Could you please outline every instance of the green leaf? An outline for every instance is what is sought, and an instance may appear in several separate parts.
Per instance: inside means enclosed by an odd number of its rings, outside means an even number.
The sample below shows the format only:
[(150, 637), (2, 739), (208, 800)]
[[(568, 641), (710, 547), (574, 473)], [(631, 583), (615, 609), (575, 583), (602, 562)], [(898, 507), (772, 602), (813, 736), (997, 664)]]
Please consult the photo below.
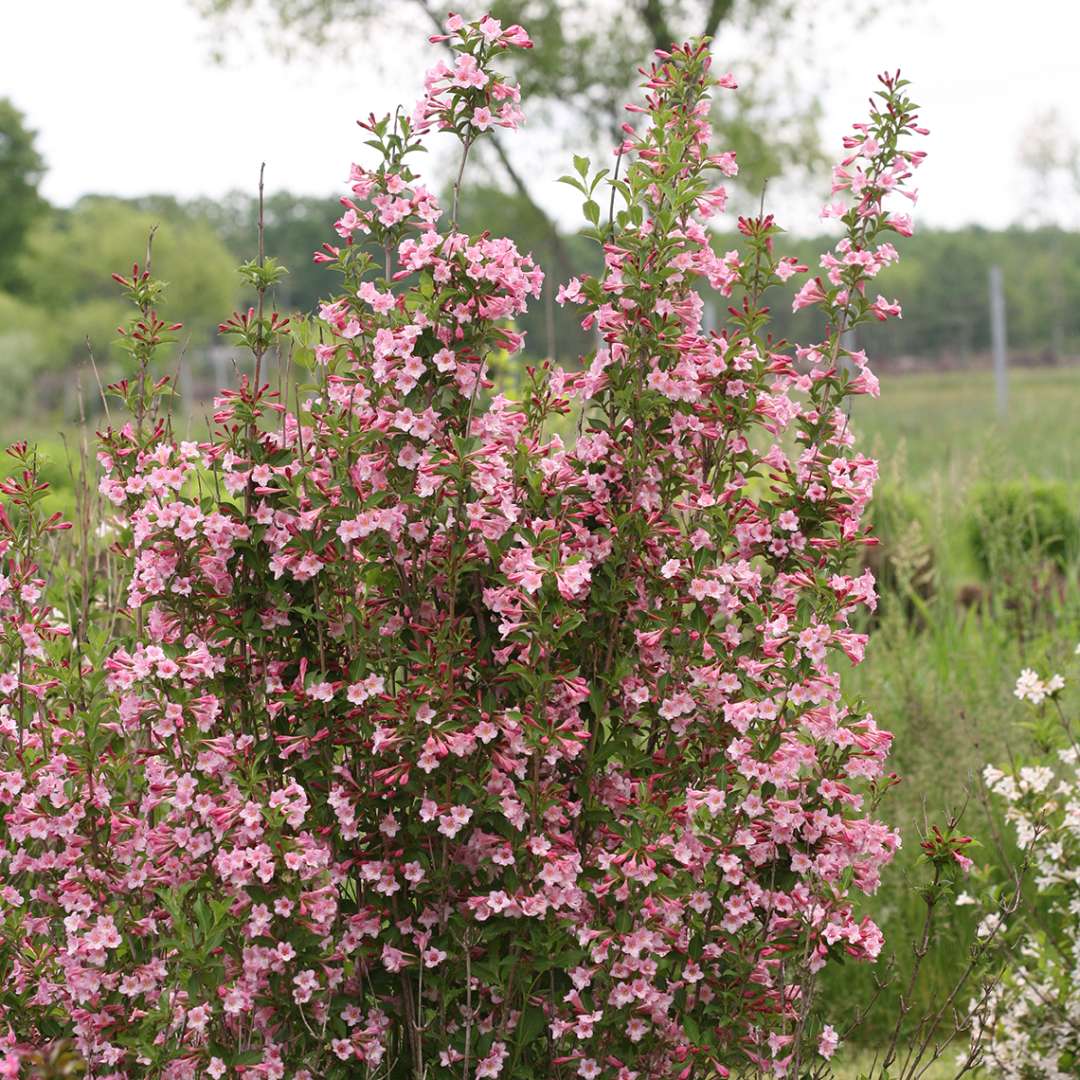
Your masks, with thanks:
[(528, 1005), (519, 1023), (518, 1032), (518, 1041), (526, 1046), (539, 1036), (544, 1029), (545, 1021), (542, 1010), (534, 1005)]
[(261, 1050), (248, 1050), (232, 1056), (229, 1062), (232, 1066), (241, 1065), (254, 1065), (259, 1064), (263, 1059), (265, 1053)]
[(699, 1043), (701, 1039), (701, 1034), (699, 1025), (691, 1013), (685, 1013), (681, 1018), (682, 1025), (691, 1041), (695, 1043)]

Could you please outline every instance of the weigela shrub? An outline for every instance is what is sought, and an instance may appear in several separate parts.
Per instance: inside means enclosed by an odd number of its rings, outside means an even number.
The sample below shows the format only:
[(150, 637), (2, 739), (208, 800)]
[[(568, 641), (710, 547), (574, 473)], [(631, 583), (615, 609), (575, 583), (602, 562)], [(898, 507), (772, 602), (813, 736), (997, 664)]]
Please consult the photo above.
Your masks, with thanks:
[[(1032, 850), (1032, 898), (1008, 941), (1006, 974), (994, 987), (985, 1006), (979, 1009), (974, 1036), (983, 1040), (986, 1065), (1007, 1080), (1052, 1080), (1075, 1075), (1080, 1057), (1080, 884), (1080, 759), (1074, 726), (1062, 702), (1067, 682), (1058, 674), (1044, 679), (1033, 669), (1024, 669), (1017, 681), (1014, 695), (1032, 707), (1034, 739), (1043, 752), (1007, 771), (990, 766), (983, 778), (1010, 828), (1015, 845)], [(976, 898), (982, 909), (980, 937), (994, 931), (1001, 917), (996, 909), (997, 890), (993, 885)]]
[[(579, 370), (529, 368), (520, 400), (487, 394), (486, 359), (523, 344), (510, 321), (542, 290), (542, 271), (508, 239), (460, 233), (410, 164), (429, 130), (451, 131), (464, 145), (520, 120), (517, 90), (493, 62), (530, 42), (521, 28), (452, 19), (416, 113), (365, 122), (377, 164), (353, 167), (336, 240), (318, 255), (343, 281), (315, 328), (296, 327), (266, 306), (280, 267), (263, 257), (242, 268), (259, 301), (221, 327), (254, 358), (239, 386), (220, 393), (205, 441), (174, 437), (155, 356), (172, 329), (156, 313), (161, 287), (144, 268), (118, 279), (138, 310), (125, 336), (136, 374), (113, 388), (132, 416), (100, 433), (100, 493), (111, 509), (107, 553), (81, 549), (61, 581), (49, 578), (52, 521), (42, 519), (31, 451), (3, 516), (0, 1016), (16, 1074), (21, 1053), (70, 1037), (95, 1077), (656, 1078), (791, 1072), (838, 1041), (814, 1003), (815, 975), (834, 957), (874, 960), (883, 938), (850, 895), (871, 892), (900, 841), (874, 814), (891, 737), (841, 695), (834, 657), (862, 658), (865, 641), (850, 620), (875, 602), (872, 575), (848, 576), (877, 465), (856, 450), (843, 400), (878, 390), (864, 355), (840, 344), (846, 330), (900, 309), (866, 289), (911, 221), (887, 206), (922, 158), (900, 144), (918, 127), (899, 76), (883, 76), (871, 117), (846, 137), (829, 207), (844, 236), (793, 301), (817, 312), (825, 336), (804, 348), (770, 338), (765, 293), (807, 269), (777, 252), (773, 217), (740, 218), (741, 250), (714, 252), (706, 222), (722, 210), (735, 156), (710, 149), (709, 93), (735, 84), (713, 75), (702, 43), (657, 54), (610, 175), (579, 158), (572, 178), (605, 270), (559, 287), (598, 342)], [(290, 378), (309, 368), (308, 399), (293, 408), (265, 376), (274, 350), (295, 337)], [(705, 288), (729, 305), (716, 330), (702, 325)]]

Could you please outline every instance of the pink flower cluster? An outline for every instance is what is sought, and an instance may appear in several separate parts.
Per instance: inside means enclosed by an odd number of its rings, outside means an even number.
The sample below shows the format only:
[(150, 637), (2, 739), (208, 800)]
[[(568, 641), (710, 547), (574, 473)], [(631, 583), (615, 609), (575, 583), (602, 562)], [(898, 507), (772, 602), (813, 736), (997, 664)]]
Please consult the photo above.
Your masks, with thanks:
[[(895, 225), (882, 202), (920, 158), (894, 146), (915, 127), (901, 81), (884, 79), (884, 106), (850, 143), (862, 155), (843, 241), (803, 300), (825, 313), (827, 336), (811, 346), (781, 351), (768, 336), (762, 294), (806, 269), (775, 253), (772, 218), (741, 220), (744, 250), (715, 254), (703, 221), (720, 210), (734, 156), (709, 149), (708, 94), (716, 83), (704, 45), (662, 52), (646, 75), (642, 128), (625, 127), (621, 207), (602, 234), (604, 271), (560, 288), (599, 340), (578, 371), (530, 367), (520, 400), (487, 395), (489, 358), (523, 345), (508, 321), (541, 292), (542, 272), (508, 240), (438, 231), (439, 208), (407, 166), (417, 135), (407, 120), (369, 122), (384, 159), (374, 171), (355, 167), (339, 238), (317, 257), (342, 274), (343, 292), (321, 309), (318, 334), (294, 347), (319, 389), (294, 413), (257, 377), (219, 395), (208, 440), (180, 443), (146, 403), (162, 385), (146, 377), (120, 387), (136, 417), (101, 434), (101, 493), (115, 512), (108, 541), (60, 620), (34, 558), (53, 522), (39, 520), (30, 465), (0, 523), (0, 876), (0, 1031), (13, 1055), (69, 1036), (96, 1078), (573, 1077), (656, 1080), (746, 1069), (795, 1076), (813, 1053), (831, 1056), (837, 1041), (812, 992), (815, 974), (834, 957), (874, 960), (883, 940), (850, 891), (872, 892), (899, 839), (871, 813), (885, 787), (890, 736), (843, 699), (833, 657), (861, 658), (865, 641), (851, 620), (875, 601), (872, 577), (848, 574), (877, 467), (854, 449), (842, 399), (876, 388), (861, 354), (856, 378), (843, 369), (841, 333), (883, 312), (862, 288), (892, 254), (876, 237)], [(423, 116), (471, 140), (484, 94), (511, 127), (517, 100), (488, 61), (529, 41), (520, 29), (452, 19), (448, 39), (458, 58), (432, 75)], [(260, 309), (238, 325), (260, 349), (292, 328)], [(702, 286), (733, 299), (724, 328), (704, 328)]]
[(448, 43), (457, 54), (452, 66), (441, 61), (427, 72), (425, 78), (425, 96), (418, 102), (413, 115), (413, 122), (419, 132), (434, 126), (442, 130), (453, 130), (466, 140), (495, 127), (516, 129), (524, 118), (520, 106), (521, 94), (517, 85), (489, 67), (491, 59), (510, 49), (532, 49), (532, 42), (522, 27), (517, 25), (504, 28), (500, 21), (488, 15), (474, 23), (468, 23), (459, 15), (451, 15), (447, 22), (447, 33), (430, 38), (432, 43)]

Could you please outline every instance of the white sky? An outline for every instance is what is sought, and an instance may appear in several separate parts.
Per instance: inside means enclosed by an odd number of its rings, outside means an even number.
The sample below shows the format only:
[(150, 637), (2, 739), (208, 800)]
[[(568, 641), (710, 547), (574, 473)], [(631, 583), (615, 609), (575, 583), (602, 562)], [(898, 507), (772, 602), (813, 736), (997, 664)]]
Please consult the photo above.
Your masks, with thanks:
[[(416, 100), (422, 71), (416, 53), (380, 38), (380, 47), (401, 53), (401, 64), (378, 70), (360, 48), (349, 62), (286, 65), (267, 56), (258, 30), (221, 66), (210, 59), (215, 40), (185, 0), (0, 0), (0, 96), (8, 96), (27, 114), (49, 166), (43, 193), (63, 205), (84, 193), (218, 195), (232, 188), (254, 189), (260, 161), (267, 160), (270, 187), (309, 193), (338, 192), (362, 141), (355, 118)], [(924, 223), (949, 227), (977, 221), (993, 228), (1023, 219), (1029, 210), (1026, 187), (1016, 161), (1021, 133), (1036, 113), (1057, 106), (1071, 136), (1080, 139), (1080, 94), (1076, 94), (1080, 0), (897, 0), (888, 12), (857, 32), (831, 26), (818, 30), (818, 57), (807, 64), (808, 78), (828, 71), (822, 134), (831, 151), (851, 121), (860, 118), (877, 70), (899, 66), (915, 84), (912, 92), (933, 135), (925, 144), (932, 157), (920, 175), (919, 216)], [(562, 159), (548, 153), (528, 163), (536, 194), (559, 209), (557, 176), (566, 170)], [(1075, 207), (1063, 204), (1057, 218), (1072, 222)], [(420, 42), (430, 29), (417, 18), (416, 37)], [(779, 57), (777, 63), (802, 64), (799, 56)]]

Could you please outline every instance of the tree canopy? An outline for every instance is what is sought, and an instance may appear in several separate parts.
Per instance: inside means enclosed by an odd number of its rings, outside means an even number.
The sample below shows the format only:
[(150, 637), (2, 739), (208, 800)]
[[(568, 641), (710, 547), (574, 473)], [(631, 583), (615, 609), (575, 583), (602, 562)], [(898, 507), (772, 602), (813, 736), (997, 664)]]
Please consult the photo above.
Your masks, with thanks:
[[(281, 55), (296, 56), (331, 50), (379, 63), (371, 39), (402, 28), (440, 30), (450, 9), (470, 18), (487, 10), (504, 24), (525, 24), (535, 46), (514, 59), (514, 75), (531, 112), (547, 110), (552, 128), (571, 133), (575, 142), (610, 146), (624, 118), (623, 104), (633, 96), (637, 64), (645, 62), (653, 49), (669, 47), (673, 42), (704, 36), (721, 40), (724, 66), (737, 62), (747, 77), (740, 92), (713, 103), (719, 142), (738, 153), (741, 177), (735, 182), (744, 197), (756, 199), (765, 180), (795, 168), (813, 169), (823, 164), (817, 131), (818, 103), (814, 94), (789, 93), (787, 68), (775, 62), (775, 48), (782, 39), (803, 30), (830, 7), (830, 0), (812, 5), (801, 0), (461, 0), (404, 0), (390, 5), (380, 0), (192, 0), (202, 13), (224, 27), (239, 17), (262, 13), (269, 45)], [(489, 161), (546, 224), (558, 271), (567, 270), (570, 261), (548, 216), (540, 207), (522, 164), (498, 137), (489, 140)], [(740, 55), (737, 42), (746, 30), (759, 44), (752, 54)], [(248, 35), (222, 32), (218, 41), (248, 40)], [(771, 138), (761, 136), (767, 114)], [(769, 41), (774, 48), (762, 51), (760, 41)]]
[(201, 346), (210, 341), (216, 324), (237, 298), (241, 288), (233, 257), (209, 222), (171, 200), (159, 200), (153, 210), (113, 198), (86, 196), (69, 209), (51, 209), (39, 217), (28, 230), (16, 270), (22, 284), (19, 299), (0, 294), (0, 372), (10, 396), (33, 393), (38, 407), (71, 406), (72, 366), (86, 359), (88, 341), (106, 379), (117, 360), (110, 349), (125, 311), (109, 275), (131, 269), (132, 260), (145, 252), (150, 229), (157, 226), (153, 247), (153, 266), (168, 283), (169, 312), (185, 324), (181, 340)]
[(27, 127), (24, 115), (7, 99), (0, 99), (0, 290), (11, 291), (19, 287), (18, 258), (27, 230), (46, 205), (38, 193), (39, 185), (45, 173), (45, 162), (35, 146), (35, 133)]

